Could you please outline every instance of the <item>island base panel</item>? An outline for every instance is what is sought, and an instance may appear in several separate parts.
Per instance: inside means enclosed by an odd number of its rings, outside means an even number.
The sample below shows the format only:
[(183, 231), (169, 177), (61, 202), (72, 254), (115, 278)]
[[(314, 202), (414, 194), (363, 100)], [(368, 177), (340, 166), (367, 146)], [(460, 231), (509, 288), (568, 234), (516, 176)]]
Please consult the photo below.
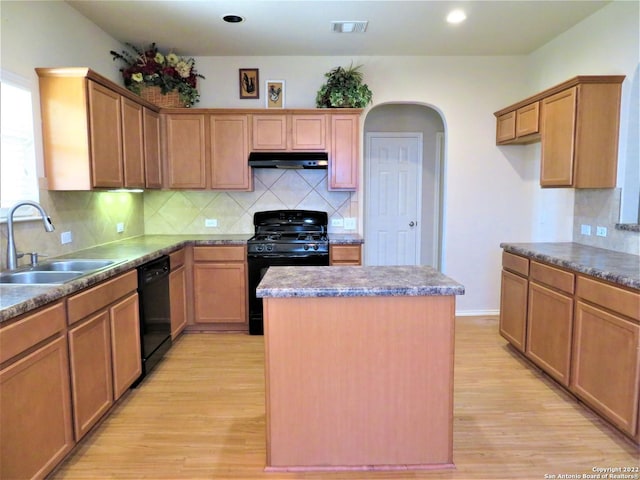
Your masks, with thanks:
[(401, 469), (448, 468), (453, 467), (452, 450), (454, 322), (455, 296), (420, 296), (403, 297), (265, 298), (265, 326), (267, 409), (267, 470), (344, 469)]

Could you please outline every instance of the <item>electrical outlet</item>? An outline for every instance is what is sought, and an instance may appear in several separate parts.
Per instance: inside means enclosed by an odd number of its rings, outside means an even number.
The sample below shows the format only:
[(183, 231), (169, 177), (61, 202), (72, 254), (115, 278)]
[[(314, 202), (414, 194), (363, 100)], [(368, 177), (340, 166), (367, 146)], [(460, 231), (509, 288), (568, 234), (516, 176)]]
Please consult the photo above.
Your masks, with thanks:
[(582, 224), (580, 233), (583, 235), (591, 235), (591, 226), (586, 224)]
[(602, 226), (597, 226), (596, 229), (596, 235), (602, 237), (606, 237), (607, 235), (607, 228)]
[(342, 227), (344, 226), (344, 222), (342, 218), (332, 218), (331, 221), (331, 226), (334, 227)]
[(356, 228), (356, 219), (354, 218), (345, 218), (344, 221), (344, 226), (345, 230), (355, 230)]
[(121, 233), (124, 232), (124, 223), (120, 222), (118, 224), (117, 222), (116, 229), (117, 233)]
[(205, 219), (205, 227), (216, 227), (218, 226), (218, 222), (217, 219), (213, 219), (207, 218), (209, 219)]
[(65, 244), (72, 243), (73, 239), (73, 236), (71, 231), (65, 231), (67, 232), (62, 232), (60, 236), (61, 244)]

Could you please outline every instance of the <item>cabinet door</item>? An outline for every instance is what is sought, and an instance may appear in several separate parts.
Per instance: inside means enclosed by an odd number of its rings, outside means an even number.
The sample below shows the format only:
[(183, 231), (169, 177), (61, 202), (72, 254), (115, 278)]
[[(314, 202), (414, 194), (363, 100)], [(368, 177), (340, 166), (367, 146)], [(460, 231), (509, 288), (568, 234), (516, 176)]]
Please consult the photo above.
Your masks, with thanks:
[(501, 335), (520, 351), (524, 352), (525, 348), (528, 296), (528, 279), (503, 270), (501, 282), (500, 319), (500, 323), (499, 330)]
[(61, 461), (74, 445), (71, 417), (67, 344), (66, 337), (62, 336), (40, 348), (27, 356), (0, 371), (0, 479), (20, 479), (43, 478)]
[(287, 115), (253, 115), (252, 120), (252, 144), (253, 150), (287, 150)]
[(361, 265), (361, 245), (330, 245), (330, 265)]
[(121, 123), (121, 95), (92, 81), (88, 81), (89, 101), (90, 106), (89, 110), (92, 182), (94, 187), (122, 187), (124, 184), (123, 163)]
[(540, 183), (542, 187), (563, 186), (569, 186), (573, 185), (574, 163), (574, 142), (576, 130), (576, 108), (577, 86), (546, 98), (542, 100), (541, 128), (542, 132), (541, 151), (541, 170)]
[(140, 332), (139, 309), (138, 294), (135, 292), (109, 308), (111, 333), (111, 351), (113, 378), (114, 401), (118, 399), (142, 373)]
[(516, 112), (516, 137), (520, 137), (535, 134), (539, 132), (539, 102), (536, 102), (518, 109)]
[(143, 110), (144, 142), (145, 184), (146, 188), (154, 188), (158, 189), (162, 187), (161, 160), (160, 153), (161, 149), (160, 132), (160, 118), (159, 114), (145, 107)]
[(534, 282), (529, 283), (529, 300), (526, 345), (525, 354), (551, 376), (565, 386), (569, 385), (572, 331), (573, 323), (573, 298), (547, 288)]
[(329, 190), (357, 190), (358, 186), (359, 130), (359, 115), (331, 115), (331, 154), (329, 162)]
[(322, 151), (326, 150), (326, 115), (291, 115), (291, 150), (317, 150)]
[(227, 190), (252, 190), (252, 173), (248, 163), (249, 148), (248, 127), (248, 115), (224, 116), (211, 116), (209, 120), (211, 145), (211, 188)]
[(620, 428), (632, 436), (637, 433), (638, 423), (638, 406), (640, 363), (640, 326), (623, 318), (579, 301), (576, 306), (575, 330), (572, 361), (572, 375), (570, 388), (574, 393)]
[(508, 142), (516, 138), (515, 130), (516, 120), (516, 113), (517, 112), (513, 111), (497, 117), (496, 132), (496, 143), (499, 144)]
[(247, 322), (246, 307), (246, 269), (244, 263), (195, 263), (194, 268), (195, 323), (243, 323)]
[(202, 189), (206, 187), (206, 163), (205, 116), (201, 114), (167, 114), (165, 118), (166, 148), (168, 175), (168, 187), (178, 189)]
[(187, 323), (186, 284), (186, 268), (184, 265), (172, 271), (169, 276), (170, 290), (171, 318), (171, 330), (172, 340), (175, 340), (185, 327)]
[(139, 104), (127, 98), (122, 97), (122, 125), (123, 149), (124, 186), (130, 188), (136, 187), (141, 188), (145, 188), (143, 124), (143, 107)]
[(105, 309), (77, 327), (68, 331), (71, 374), (71, 387), (74, 409), (74, 425), (76, 440), (82, 438), (90, 429), (109, 409), (113, 403), (113, 388), (111, 364), (109, 314)]

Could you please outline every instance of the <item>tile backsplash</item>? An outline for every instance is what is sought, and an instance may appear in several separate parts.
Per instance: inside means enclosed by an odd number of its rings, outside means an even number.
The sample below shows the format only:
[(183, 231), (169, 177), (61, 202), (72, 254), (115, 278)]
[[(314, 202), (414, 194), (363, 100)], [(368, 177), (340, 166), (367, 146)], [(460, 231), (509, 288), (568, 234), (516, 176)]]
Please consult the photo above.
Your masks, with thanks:
[[(198, 234), (253, 233), (253, 213), (257, 211), (284, 209), (302, 209), (326, 211), (330, 218), (358, 217), (357, 193), (353, 192), (341, 192), (327, 190), (327, 170), (306, 170), (254, 169), (254, 191), (248, 192), (182, 191), (149, 191), (144, 194), (144, 229), (146, 234)], [(205, 219), (217, 220), (217, 227), (205, 227)], [(330, 227), (330, 231), (337, 233), (345, 230)]]
[[(621, 195), (621, 189), (615, 189), (575, 189), (575, 196), (573, 232), (573, 240), (578, 243), (606, 249), (640, 255), (640, 232), (620, 230), (614, 227), (619, 220)], [(581, 225), (590, 225), (591, 235), (586, 235), (581, 233)], [(606, 237), (596, 235), (596, 230), (598, 226), (606, 228)]]
[[(56, 230), (50, 233), (46, 232), (39, 217), (36, 221), (18, 221), (14, 223), (14, 232), (16, 247), (19, 252), (36, 252), (50, 256), (56, 256), (133, 236), (144, 234), (143, 194), (135, 193), (91, 192), (64, 192), (41, 190), (39, 202), (51, 218)], [(0, 229), (0, 247), (2, 254), (1, 267), (6, 269), (7, 229), (4, 223)], [(60, 236), (62, 232), (71, 232), (73, 239), (72, 243), (61, 245)], [(124, 232), (118, 234), (116, 226), (120, 222), (124, 227)], [(20, 265), (29, 263), (27, 257), (18, 260)]]

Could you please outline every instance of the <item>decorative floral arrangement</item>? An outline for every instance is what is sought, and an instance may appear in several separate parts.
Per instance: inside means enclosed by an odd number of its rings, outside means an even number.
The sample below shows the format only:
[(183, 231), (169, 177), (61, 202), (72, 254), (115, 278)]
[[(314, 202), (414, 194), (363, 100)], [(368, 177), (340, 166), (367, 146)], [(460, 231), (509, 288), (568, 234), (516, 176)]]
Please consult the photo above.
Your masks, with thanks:
[(194, 59), (181, 57), (172, 52), (164, 54), (159, 51), (154, 42), (147, 49), (142, 50), (131, 44), (125, 43), (133, 52), (124, 50), (120, 53), (114, 51), (110, 51), (114, 61), (119, 60), (126, 64), (120, 69), (124, 81), (125, 87), (140, 96), (143, 86), (159, 86), (163, 95), (165, 95), (177, 89), (181, 100), (187, 108), (199, 101), (199, 93), (196, 88), (197, 78), (206, 78), (196, 72)]
[(352, 63), (350, 67), (346, 68), (339, 66), (326, 73), (327, 82), (322, 85), (316, 96), (316, 107), (321, 108), (365, 108), (372, 100), (372, 93), (367, 84), (363, 84), (363, 74), (358, 70), (363, 66), (361, 65), (354, 67)]

